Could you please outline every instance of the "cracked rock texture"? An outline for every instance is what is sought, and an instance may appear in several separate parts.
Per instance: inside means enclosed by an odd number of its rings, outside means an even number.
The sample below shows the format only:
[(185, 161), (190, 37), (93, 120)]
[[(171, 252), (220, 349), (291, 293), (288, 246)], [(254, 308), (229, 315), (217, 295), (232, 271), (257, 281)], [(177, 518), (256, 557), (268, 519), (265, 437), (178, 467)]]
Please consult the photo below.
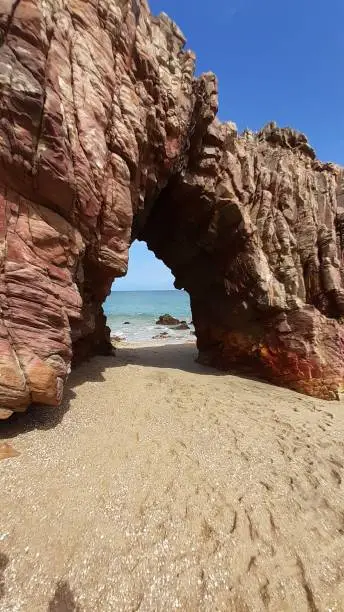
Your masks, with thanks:
[(25, 408), (32, 402), (58, 405), (71, 364), (92, 354), (112, 351), (102, 305), (114, 279), (126, 273), (131, 240), (142, 239), (173, 270), (177, 286), (189, 290), (201, 361), (223, 368), (243, 366), (278, 383), (324, 398), (336, 398), (343, 380), (344, 333), (340, 322), (344, 309), (343, 276), (341, 254), (344, 237), (344, 181), (342, 169), (319, 162), (303, 134), (270, 124), (257, 134), (237, 134), (234, 124), (221, 124), (217, 119), (217, 82), (212, 73), (194, 78), (194, 54), (184, 50), (185, 39), (176, 25), (165, 14), (152, 18), (145, 0), (1, 0), (0, 13), (0, 419)]

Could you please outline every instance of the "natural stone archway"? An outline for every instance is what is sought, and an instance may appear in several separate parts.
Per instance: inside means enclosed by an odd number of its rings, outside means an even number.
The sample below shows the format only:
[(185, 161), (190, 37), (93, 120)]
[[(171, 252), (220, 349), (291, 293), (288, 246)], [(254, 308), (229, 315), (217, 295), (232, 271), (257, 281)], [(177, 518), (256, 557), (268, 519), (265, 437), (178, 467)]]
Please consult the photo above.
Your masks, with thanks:
[(305, 137), (289, 129), (280, 130), (272, 123), (257, 134), (245, 133), (239, 137), (233, 124), (222, 125), (214, 121), (204, 135), (201, 148), (193, 156), (184, 172), (172, 179), (159, 197), (152, 214), (142, 232), (149, 245), (174, 272), (178, 287), (184, 287), (190, 292), (192, 309), (201, 361), (226, 369), (231, 365), (246, 366), (274, 382), (323, 398), (335, 398), (343, 379), (343, 327), (336, 322), (343, 315), (344, 303), (343, 299), (340, 232), (341, 209), (339, 188), (341, 171), (332, 165), (318, 162)]
[(342, 254), (342, 169), (318, 162), (304, 135), (271, 124), (259, 133), (238, 135), (234, 125), (217, 122), (217, 83), (212, 73), (194, 79), (194, 55), (184, 49), (185, 39), (177, 27), (164, 15), (153, 19), (145, 0), (75, 1), (14, 0), (0, 5), (0, 415), (4, 418), (34, 402), (59, 404), (70, 363), (111, 348), (102, 305), (115, 278), (126, 274), (129, 245), (134, 238), (146, 240), (148, 245), (173, 271), (178, 287), (185, 287), (190, 296), (201, 360), (225, 368), (234, 363), (247, 365), (278, 383), (324, 398), (335, 398), (343, 380), (344, 334), (340, 321), (344, 308)]

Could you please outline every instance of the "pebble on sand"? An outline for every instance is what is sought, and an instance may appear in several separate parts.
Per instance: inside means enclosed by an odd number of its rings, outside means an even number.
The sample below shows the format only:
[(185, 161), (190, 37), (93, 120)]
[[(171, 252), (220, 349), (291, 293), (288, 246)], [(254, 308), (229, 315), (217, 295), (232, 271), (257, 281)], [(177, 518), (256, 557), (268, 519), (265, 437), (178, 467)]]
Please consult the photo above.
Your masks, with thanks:
[(6, 443), (1, 443), (0, 446), (0, 461), (6, 459), (16, 457), (20, 455), (20, 453), (13, 448), (10, 444)]

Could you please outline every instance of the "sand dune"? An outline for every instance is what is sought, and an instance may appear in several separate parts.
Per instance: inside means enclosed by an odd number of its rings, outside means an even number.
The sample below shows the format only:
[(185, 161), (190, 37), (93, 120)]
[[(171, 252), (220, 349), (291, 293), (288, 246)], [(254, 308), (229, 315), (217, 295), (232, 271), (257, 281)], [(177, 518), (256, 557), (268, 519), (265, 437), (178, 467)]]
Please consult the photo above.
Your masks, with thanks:
[(118, 349), (118, 358), (96, 358), (72, 373), (65, 403), (57, 412), (40, 408), (1, 425), (0, 438), (21, 454), (0, 462), (1, 504), (0, 551), (0, 611), (50, 612), (167, 611), (178, 609), (188, 611), (344, 611), (344, 508), (343, 485), (344, 445), (344, 411), (341, 403), (328, 403), (259, 382), (210, 370), (194, 364), (194, 345)]

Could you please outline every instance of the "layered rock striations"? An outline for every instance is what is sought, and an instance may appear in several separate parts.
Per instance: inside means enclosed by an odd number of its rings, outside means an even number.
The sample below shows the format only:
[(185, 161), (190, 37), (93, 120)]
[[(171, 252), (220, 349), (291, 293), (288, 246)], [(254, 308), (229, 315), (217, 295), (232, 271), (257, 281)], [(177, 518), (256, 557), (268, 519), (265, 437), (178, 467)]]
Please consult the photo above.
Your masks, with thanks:
[(171, 181), (159, 198), (143, 232), (149, 246), (169, 265), (176, 277), (177, 286), (186, 288), (190, 295), (201, 361), (226, 369), (235, 366), (244, 367), (275, 382), (309, 394), (329, 399), (337, 397), (343, 380), (343, 328), (340, 322), (344, 312), (343, 273), (341, 258), (342, 244), (340, 190), (342, 172), (333, 165), (320, 163), (303, 135), (289, 129), (279, 129), (273, 122), (256, 135), (248, 132), (238, 136), (235, 126), (214, 121), (209, 127), (198, 150), (192, 150), (185, 170)]
[(32, 402), (59, 404), (71, 364), (91, 354), (110, 352), (111, 345), (102, 306), (114, 279), (127, 273), (128, 249), (134, 238), (142, 239), (173, 270), (177, 287), (184, 287), (190, 294), (200, 360), (224, 368), (244, 366), (276, 382), (320, 397), (335, 398), (343, 380), (344, 335), (341, 320), (344, 308), (342, 253), (344, 237), (344, 174), (338, 167), (319, 162), (303, 134), (271, 124), (257, 134), (238, 134), (233, 124), (221, 124), (217, 119), (217, 83), (212, 73), (194, 78), (194, 55), (184, 49), (185, 40), (178, 27), (163, 14), (152, 18), (145, 0), (75, 1), (14, 0), (0, 5), (0, 418), (27, 407)]

